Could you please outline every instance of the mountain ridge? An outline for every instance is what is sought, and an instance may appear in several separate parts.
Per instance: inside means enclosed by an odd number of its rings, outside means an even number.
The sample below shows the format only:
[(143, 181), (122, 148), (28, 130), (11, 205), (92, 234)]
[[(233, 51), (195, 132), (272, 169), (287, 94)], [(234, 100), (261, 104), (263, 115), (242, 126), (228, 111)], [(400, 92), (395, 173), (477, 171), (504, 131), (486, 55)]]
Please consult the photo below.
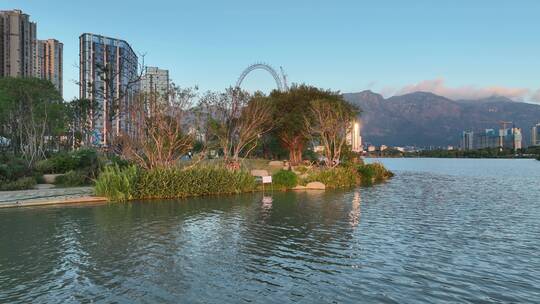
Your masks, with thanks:
[(459, 142), (461, 132), (467, 130), (478, 131), (484, 129), (499, 127), (499, 121), (513, 121), (517, 127), (523, 128), (523, 146), (530, 145), (530, 133), (533, 125), (540, 122), (540, 105), (515, 101), (503, 96), (493, 96), (479, 99), (461, 100), (454, 100), (429, 92), (416, 92), (385, 98), (380, 94), (367, 90), (359, 92), (342, 94), (346, 100), (362, 109), (361, 117), (363, 126), (362, 133), (364, 141), (377, 145), (383, 144), (397, 146), (406, 146), (410, 145), (423, 147), (430, 146), (456, 146)]

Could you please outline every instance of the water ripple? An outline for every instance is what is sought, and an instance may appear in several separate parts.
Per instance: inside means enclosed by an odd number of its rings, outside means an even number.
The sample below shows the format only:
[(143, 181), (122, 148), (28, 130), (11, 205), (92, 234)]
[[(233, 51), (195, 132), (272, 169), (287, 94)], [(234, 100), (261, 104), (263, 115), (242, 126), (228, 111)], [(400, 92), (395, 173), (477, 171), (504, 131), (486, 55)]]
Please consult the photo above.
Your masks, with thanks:
[[(540, 170), (530, 170), (531, 162), (479, 162), (475, 171), (471, 170), (472, 162), (438, 164), (436, 171), (418, 160), (410, 160), (420, 169), (415, 170), (405, 161), (390, 160), (397, 177), (387, 183), (368, 188), (310, 193), (273, 193), (273, 203), (263, 202), (260, 194), (167, 201), (66, 208), (35, 208), (0, 210), (0, 303), (74, 303), (85, 302), (154, 303), (400, 303), (404, 302), (445, 303), (465, 302), (478, 303), (540, 303)], [(500, 178), (490, 166), (503, 170), (506, 165), (511, 172), (524, 173), (510, 178)]]

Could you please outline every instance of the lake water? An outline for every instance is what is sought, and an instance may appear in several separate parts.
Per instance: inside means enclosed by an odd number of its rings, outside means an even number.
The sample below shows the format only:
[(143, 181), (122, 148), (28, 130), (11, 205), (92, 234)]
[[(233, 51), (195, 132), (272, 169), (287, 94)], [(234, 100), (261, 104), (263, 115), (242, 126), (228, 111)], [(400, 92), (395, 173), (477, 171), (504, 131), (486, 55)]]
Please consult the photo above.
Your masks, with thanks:
[(234, 196), (87, 206), (26, 208), (0, 210), (0, 303), (77, 303), (82, 302), (165, 303), (371, 303), (540, 302), (540, 162), (532, 160), (398, 159), (380, 160), (397, 174), (386, 184), (344, 191), (267, 193), (265, 200), (262, 193)]

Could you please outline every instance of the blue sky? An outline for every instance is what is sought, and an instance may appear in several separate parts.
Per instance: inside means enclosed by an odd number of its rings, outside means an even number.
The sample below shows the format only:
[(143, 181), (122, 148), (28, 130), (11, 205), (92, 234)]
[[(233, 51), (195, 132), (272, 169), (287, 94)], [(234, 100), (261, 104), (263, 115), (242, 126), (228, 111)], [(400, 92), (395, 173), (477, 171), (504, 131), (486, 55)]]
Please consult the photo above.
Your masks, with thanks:
[[(241, 71), (251, 63), (262, 61), (277, 67), (283, 66), (292, 82), (307, 83), (344, 92), (355, 92), (369, 89), (389, 95), (403, 93), (416, 89), (430, 90), (456, 98), (469, 95), (482, 97), (493, 92), (519, 99), (532, 100), (540, 86), (540, 1), (427, 1), (321, 1), (313, 0), (280, 1), (182, 1), (162, 0), (144, 1), (2, 0), (1, 9), (19, 8), (31, 15), (31, 19), (38, 23), (38, 38), (56, 38), (64, 43), (64, 65), (65, 99), (78, 95), (77, 87), (72, 83), (78, 79), (78, 36), (85, 31), (125, 39), (139, 53), (145, 53), (146, 64), (169, 69), (174, 82), (183, 86), (198, 85), (201, 90), (219, 90), (234, 84)], [(256, 70), (245, 82), (245, 89), (269, 91), (274, 85), (271, 76)]]

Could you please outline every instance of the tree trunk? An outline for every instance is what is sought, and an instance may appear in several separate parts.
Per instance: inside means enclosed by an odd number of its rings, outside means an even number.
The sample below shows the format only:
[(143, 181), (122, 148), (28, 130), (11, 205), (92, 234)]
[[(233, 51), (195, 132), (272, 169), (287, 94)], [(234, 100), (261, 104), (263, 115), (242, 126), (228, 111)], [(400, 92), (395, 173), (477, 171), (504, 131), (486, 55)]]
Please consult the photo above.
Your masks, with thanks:
[(301, 138), (297, 137), (293, 140), (292, 144), (289, 149), (290, 153), (290, 160), (291, 164), (296, 165), (300, 164), (302, 161), (302, 156), (303, 144)]

